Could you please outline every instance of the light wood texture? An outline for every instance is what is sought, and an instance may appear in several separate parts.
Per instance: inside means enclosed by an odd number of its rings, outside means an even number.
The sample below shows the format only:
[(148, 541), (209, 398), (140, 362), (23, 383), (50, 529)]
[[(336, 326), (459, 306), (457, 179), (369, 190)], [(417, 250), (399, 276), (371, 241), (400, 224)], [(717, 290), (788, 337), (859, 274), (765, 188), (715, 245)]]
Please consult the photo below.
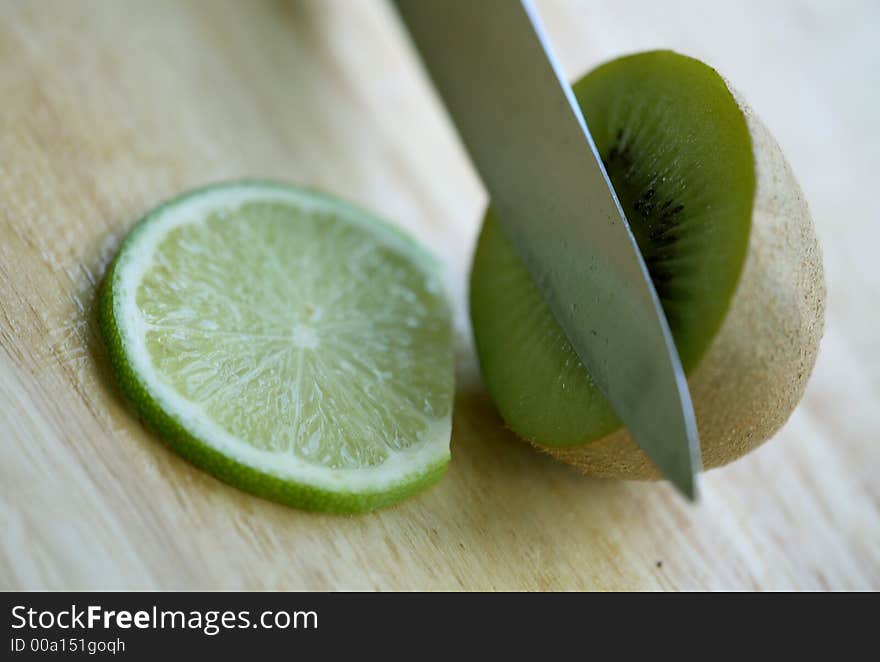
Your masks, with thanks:
[[(362, 0), (247, 2), (76, 2), (1, 2), (0, 11), (0, 588), (561, 589), (880, 589), (880, 345), (877, 341), (880, 295), (880, 226), (875, 218), (880, 145), (877, 140), (880, 7), (876, 2), (610, 2), (549, 0), (538, 5), (568, 73), (574, 77), (608, 56), (665, 45), (707, 60), (732, 80), (776, 134), (806, 191), (824, 247), (829, 296), (827, 332), (805, 400), (777, 438), (742, 461), (705, 475), (701, 504), (687, 506), (665, 485), (590, 480), (528, 449), (504, 431), (477, 377), (465, 316), (465, 276), (485, 195), (387, 5)], [(451, 468), (438, 487), (393, 509), (352, 518), (305, 514), (240, 493), (193, 468), (161, 445), (124, 408), (110, 378), (91, 314), (95, 286), (122, 236), (143, 212), (168, 197), (205, 182), (245, 176), (271, 176), (324, 189), (354, 200), (414, 232), (446, 261), (457, 302), (461, 345)]]

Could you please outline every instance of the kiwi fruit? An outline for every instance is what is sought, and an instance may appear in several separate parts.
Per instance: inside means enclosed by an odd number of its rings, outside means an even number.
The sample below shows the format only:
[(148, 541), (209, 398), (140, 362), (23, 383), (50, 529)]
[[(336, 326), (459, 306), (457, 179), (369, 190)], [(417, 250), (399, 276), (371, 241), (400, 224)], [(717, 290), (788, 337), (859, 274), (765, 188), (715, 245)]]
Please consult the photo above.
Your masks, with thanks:
[[(823, 329), (825, 292), (821, 254), (805, 199), (777, 143), (742, 99), (716, 71), (700, 61), (669, 51), (654, 51), (623, 57), (598, 67), (572, 86), (661, 300), (688, 379), (700, 434), (704, 468), (719, 466), (736, 459), (771, 437), (784, 423), (800, 399), (813, 366)], [(481, 371), (487, 387), (507, 426), (530, 443), (592, 475), (633, 479), (657, 478), (657, 471), (632, 440), (590, 378), (489, 207), (484, 218), (470, 275), (470, 311)]]

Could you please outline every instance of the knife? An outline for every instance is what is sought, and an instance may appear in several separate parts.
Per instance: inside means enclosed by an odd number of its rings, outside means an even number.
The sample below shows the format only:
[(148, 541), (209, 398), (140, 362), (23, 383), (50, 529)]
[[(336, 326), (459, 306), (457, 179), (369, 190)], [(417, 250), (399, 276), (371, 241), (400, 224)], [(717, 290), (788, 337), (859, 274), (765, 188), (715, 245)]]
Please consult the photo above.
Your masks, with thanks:
[(557, 61), (530, 0), (395, 0), (396, 7), (487, 189), (503, 232), (513, 245), (589, 374), (637, 443), (663, 475), (689, 499), (696, 497), (696, 474), (701, 467), (698, 434), (688, 386), (667, 321), (648, 271), (577, 103)]

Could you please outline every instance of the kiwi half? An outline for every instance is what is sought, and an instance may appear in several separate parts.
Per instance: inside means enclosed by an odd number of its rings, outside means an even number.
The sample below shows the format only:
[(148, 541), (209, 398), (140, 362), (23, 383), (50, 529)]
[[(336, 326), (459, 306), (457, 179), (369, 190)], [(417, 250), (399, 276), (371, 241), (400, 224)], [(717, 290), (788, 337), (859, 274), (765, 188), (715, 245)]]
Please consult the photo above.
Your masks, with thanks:
[[(573, 88), (661, 300), (688, 379), (701, 437), (704, 467), (709, 468), (729, 462), (769, 438), (784, 423), (802, 395), (818, 349), (824, 319), (824, 286), (821, 257), (806, 202), (774, 139), (718, 73), (700, 61), (669, 51), (656, 51), (624, 57), (600, 66), (576, 83)], [(524, 439), (591, 474), (628, 478), (656, 477), (656, 471), (629, 436), (589, 376), (490, 209), (484, 218), (471, 273), (470, 308), (478, 356), (486, 385), (507, 425)]]

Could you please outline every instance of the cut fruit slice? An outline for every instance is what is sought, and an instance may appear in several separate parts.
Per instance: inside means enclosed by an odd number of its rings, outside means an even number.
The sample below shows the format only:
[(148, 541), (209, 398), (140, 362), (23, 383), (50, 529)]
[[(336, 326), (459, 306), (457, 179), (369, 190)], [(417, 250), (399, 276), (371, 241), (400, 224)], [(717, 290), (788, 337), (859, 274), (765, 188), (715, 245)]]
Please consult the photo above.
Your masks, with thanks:
[[(821, 254), (806, 201), (778, 145), (750, 108), (714, 69), (692, 58), (667, 50), (625, 56), (598, 67), (572, 86), (661, 301), (687, 377), (700, 435), (703, 466), (709, 468), (729, 463), (771, 437), (786, 420), (802, 396), (816, 358), (823, 327), (825, 294)], [(470, 308), (477, 351), (486, 385), (508, 427), (541, 449), (593, 475), (631, 479), (657, 477), (657, 471), (627, 433), (586, 370), (490, 208), (485, 217), (475, 253), (470, 282)]]
[[(686, 373), (690, 374), (715, 337), (733, 297), (747, 252), (755, 187), (753, 158), (749, 131), (743, 114), (722, 78), (704, 63), (674, 53), (659, 51), (621, 58), (599, 67), (572, 86), (658, 293)], [(597, 440), (621, 427), (611, 407), (587, 373), (492, 213), (487, 213), (478, 243), (471, 278), (471, 310), (477, 347), (486, 381), (507, 424), (523, 437), (545, 446), (573, 446)]]
[(138, 413), (177, 452), (215, 476), (246, 491), (304, 509), (343, 512), (367, 511), (402, 500), (438, 480), (448, 463), (454, 381), (451, 314), (437, 262), (410, 239), (383, 222), (339, 200), (289, 186), (265, 182), (240, 182), (204, 188), (168, 202), (147, 215), (126, 238), (104, 282), (99, 305), (100, 327), (121, 388)]

